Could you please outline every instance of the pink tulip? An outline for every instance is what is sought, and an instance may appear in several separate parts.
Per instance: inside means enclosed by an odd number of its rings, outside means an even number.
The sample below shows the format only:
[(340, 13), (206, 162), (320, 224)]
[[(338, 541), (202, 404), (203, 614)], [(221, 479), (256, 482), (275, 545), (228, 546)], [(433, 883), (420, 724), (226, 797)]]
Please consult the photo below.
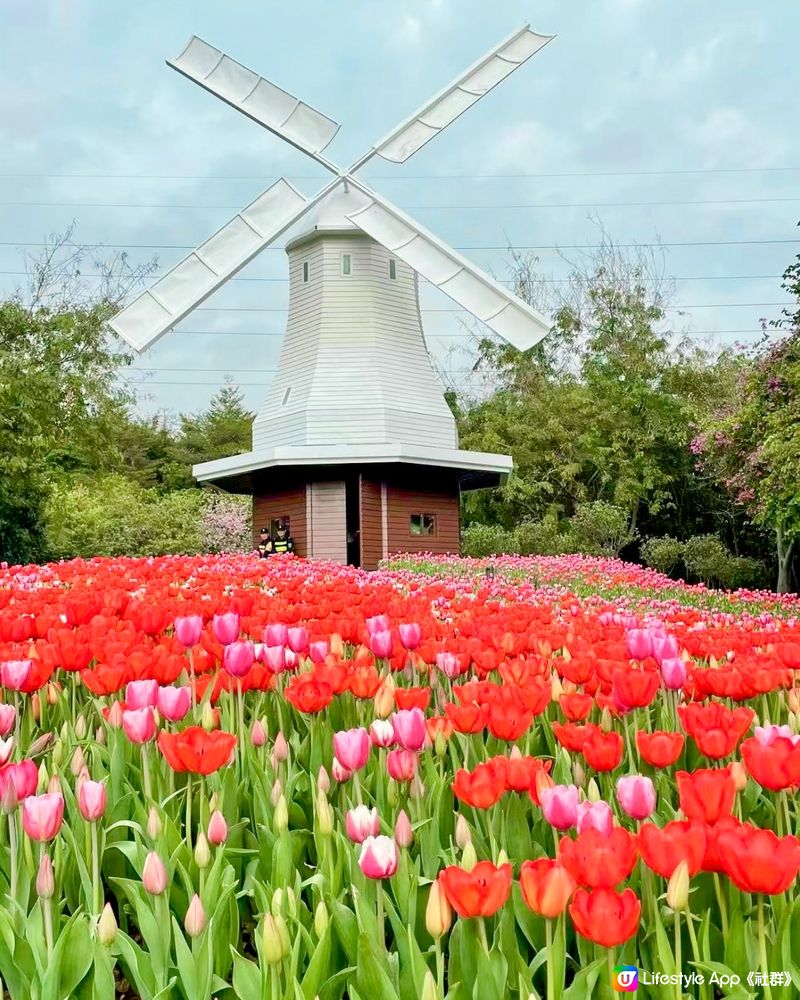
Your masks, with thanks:
[(643, 820), (652, 814), (656, 805), (656, 792), (652, 781), (649, 777), (637, 775), (619, 777), (616, 784), (616, 797), (623, 810), (632, 818), (636, 820)]
[(289, 648), (296, 654), (301, 654), (305, 653), (309, 645), (309, 636), (307, 628), (303, 626), (293, 627), (288, 629), (287, 640)]
[(586, 829), (592, 828), (607, 836), (611, 833), (613, 825), (613, 814), (611, 808), (606, 802), (600, 801), (595, 802), (583, 801), (578, 804), (576, 820), (576, 828), (578, 833)]
[(653, 641), (651, 631), (647, 629), (638, 628), (634, 628), (626, 631), (626, 641), (629, 654), (634, 659), (643, 660), (651, 656), (653, 652)]
[(267, 740), (267, 733), (263, 724), (260, 720), (256, 719), (254, 722), (251, 729), (251, 742), (254, 747), (261, 747), (265, 745)]
[(415, 777), (417, 766), (417, 754), (410, 750), (396, 749), (388, 752), (387, 757), (387, 770), (391, 778), (397, 781), (410, 781)]
[(252, 641), (234, 641), (225, 646), (223, 657), (223, 664), (226, 671), (233, 677), (242, 678), (250, 671), (255, 661), (254, 647)]
[(680, 656), (680, 648), (677, 640), (674, 636), (666, 635), (653, 637), (653, 657), (661, 666), (664, 660), (671, 659), (678, 659)]
[(164, 864), (157, 852), (150, 851), (147, 856), (144, 865), (142, 875), (142, 882), (143, 886), (148, 893), (152, 895), (159, 895), (165, 891), (168, 883), (168, 873)]
[(291, 649), (285, 649), (284, 654), (285, 670), (292, 670), (298, 665), (299, 661), (298, 654)]
[(125, 700), (128, 710), (136, 710), (148, 707), (156, 707), (158, 699), (158, 692), (159, 686), (157, 680), (139, 680), (128, 683), (126, 687)]
[(370, 738), (373, 745), (385, 748), (393, 745), (395, 741), (394, 727), (389, 720), (376, 719), (371, 723), (369, 731)]
[(95, 822), (103, 816), (106, 809), (107, 799), (106, 786), (101, 782), (83, 779), (80, 783), (78, 794), (78, 803), (81, 814), (87, 822)]
[(601, 613), (598, 617), (598, 621), (602, 626), (606, 627), (613, 624), (614, 618), (613, 612), (606, 611)]
[(156, 729), (154, 712), (150, 706), (134, 710), (124, 710), (122, 718), (122, 725), (126, 735), (132, 743), (141, 744), (147, 743), (154, 738)]
[(157, 705), (159, 713), (164, 719), (174, 722), (182, 720), (189, 711), (191, 700), (189, 685), (177, 687), (167, 686), (159, 687), (157, 699)]
[(333, 739), (334, 753), (341, 765), (351, 772), (362, 769), (367, 762), (371, 745), (369, 735), (366, 729), (360, 727), (353, 729), (334, 733)]
[(418, 623), (399, 624), (399, 635), (402, 646), (407, 650), (415, 650), (419, 645), (421, 641), (421, 627)]
[(661, 661), (660, 668), (664, 686), (669, 690), (678, 690), (683, 687), (686, 680), (687, 674), (686, 665), (681, 658), (666, 658)]
[(64, 806), (63, 796), (59, 793), (46, 793), (39, 795), (32, 795), (26, 798), (23, 803), (23, 828), (31, 840), (42, 842), (51, 840), (58, 834), (63, 820)]
[(776, 739), (781, 738), (788, 739), (795, 746), (800, 745), (800, 735), (795, 735), (788, 725), (768, 724), (764, 726), (756, 726), (754, 729), (754, 736), (758, 743), (765, 746), (771, 745)]
[(380, 631), (370, 633), (368, 639), (368, 646), (373, 655), (379, 658), (387, 658), (392, 655), (393, 645), (393, 639), (391, 631)]
[(542, 810), (547, 821), (558, 830), (566, 830), (576, 825), (579, 799), (578, 788), (574, 785), (556, 785), (549, 788), (543, 788), (539, 793), (539, 798)]
[(238, 614), (234, 612), (229, 612), (222, 614), (214, 614), (212, 621), (212, 630), (215, 637), (219, 643), (226, 646), (238, 639), (240, 629), (239, 618)]
[(0, 767), (4, 767), (10, 759), (14, 748), (14, 737), (10, 737), (7, 739), (0, 739)]
[(411, 709), (400, 710), (394, 713), (391, 719), (396, 739), (399, 745), (406, 750), (417, 751), (424, 746), (426, 738), (425, 716), (420, 708), (416, 707)]
[(441, 652), (436, 654), (436, 666), (442, 672), (451, 680), (457, 678), (463, 672), (461, 662), (457, 654), (446, 652)]
[(268, 647), (278, 647), (285, 646), (288, 642), (288, 632), (287, 625), (276, 623), (267, 625), (264, 631), (263, 636), (264, 644)]
[(329, 651), (329, 643), (325, 640), (310, 642), (308, 652), (311, 660), (315, 663), (323, 663)]
[(22, 801), (35, 793), (38, 783), (38, 770), (34, 762), (28, 758), (20, 762), (7, 764), (0, 772), (0, 798), (4, 798), (8, 787), (12, 789), (16, 802)]
[(55, 892), (55, 885), (54, 874), (51, 860), (48, 853), (43, 852), (41, 856), (40, 863), (35, 883), (36, 893), (42, 899), (51, 899)]
[(392, 877), (397, 870), (399, 860), (397, 845), (392, 838), (385, 836), (369, 837), (363, 842), (358, 862), (363, 874), (372, 879), (380, 879)]
[(286, 669), (287, 664), (286, 649), (282, 646), (263, 646), (262, 659), (267, 668), (274, 674), (280, 673)]
[(222, 844), (227, 840), (228, 832), (228, 828), (223, 815), (219, 810), (215, 810), (210, 817), (207, 834), (208, 843), (214, 846), (218, 846)]
[(184, 920), (184, 926), (188, 935), (193, 938), (199, 936), (206, 926), (206, 915), (200, 897), (195, 893), (192, 898)]
[(348, 770), (340, 763), (338, 759), (334, 757), (331, 769), (332, 776), (337, 783), (343, 783), (349, 780), (352, 776), (352, 772)]
[(123, 723), (123, 715), (125, 710), (121, 701), (114, 701), (109, 708), (106, 717), (107, 724), (112, 728), (120, 728)]
[(10, 690), (19, 691), (24, 687), (30, 675), (33, 665), (31, 659), (25, 659), (21, 660), (11, 660), (3, 662), (0, 666), (0, 681), (4, 687)]
[(376, 808), (369, 809), (366, 805), (359, 805), (354, 809), (346, 811), (345, 824), (348, 838), (355, 843), (362, 843), (368, 837), (378, 835), (380, 828), (378, 812)]
[(180, 644), (187, 648), (193, 647), (199, 642), (203, 628), (203, 618), (198, 615), (192, 615), (184, 617), (176, 617), (174, 624), (174, 632)]
[(16, 720), (16, 710), (14, 706), (6, 703), (0, 703), (0, 737), (6, 737), (14, 728)]
[(273, 754), (277, 762), (281, 762), (287, 759), (288, 755), (288, 745), (284, 735), (279, 731), (275, 738), (273, 746)]
[(401, 809), (396, 820), (394, 834), (396, 843), (401, 847), (409, 847), (413, 840), (413, 832), (410, 820), (405, 811)]
[(366, 618), (365, 625), (369, 636), (377, 632), (384, 632), (390, 630), (390, 622), (387, 615), (383, 614)]

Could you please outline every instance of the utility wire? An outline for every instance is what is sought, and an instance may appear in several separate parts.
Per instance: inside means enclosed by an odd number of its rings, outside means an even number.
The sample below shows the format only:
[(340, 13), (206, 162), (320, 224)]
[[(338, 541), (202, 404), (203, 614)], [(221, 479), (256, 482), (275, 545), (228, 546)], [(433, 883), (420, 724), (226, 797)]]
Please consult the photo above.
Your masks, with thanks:
[[(732, 246), (796, 244), (800, 241), (796, 237), (791, 239), (735, 240), (614, 243), (616, 248), (655, 248)], [(606, 244), (561, 244), (539, 245), (516, 245), (505, 243), (492, 245), (470, 245), (453, 248), (462, 251), (500, 251), (507, 252), (511, 250), (588, 250), (601, 248)], [(195, 250), (199, 244), (178, 245), (174, 244), (123, 244), (105, 243), (101, 241), (87, 241), (86, 245), (101, 249)], [(13, 241), (0, 241), (0, 246), (45, 248), (51, 245), (45, 242)], [(276, 246), (265, 247), (265, 252), (283, 251), (284, 247)]]

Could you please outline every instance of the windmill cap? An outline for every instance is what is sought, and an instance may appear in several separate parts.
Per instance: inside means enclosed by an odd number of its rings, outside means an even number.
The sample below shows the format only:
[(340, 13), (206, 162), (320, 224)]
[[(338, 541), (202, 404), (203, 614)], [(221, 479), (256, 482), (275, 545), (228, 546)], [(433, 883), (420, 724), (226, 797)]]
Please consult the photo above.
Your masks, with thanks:
[(351, 189), (346, 192), (341, 188), (337, 188), (323, 199), (303, 220), (303, 230), (287, 244), (286, 249), (290, 250), (293, 246), (308, 239), (318, 233), (358, 233), (363, 232), (346, 216), (364, 208), (367, 200), (362, 194)]

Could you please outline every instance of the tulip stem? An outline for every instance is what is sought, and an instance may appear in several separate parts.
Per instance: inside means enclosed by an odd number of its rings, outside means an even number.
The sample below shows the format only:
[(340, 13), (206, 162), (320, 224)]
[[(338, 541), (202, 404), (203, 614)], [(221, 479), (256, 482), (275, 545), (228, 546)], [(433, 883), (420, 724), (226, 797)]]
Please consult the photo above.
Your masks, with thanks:
[[(49, 893), (46, 897), (41, 899), (43, 914), (44, 931), (48, 963), (52, 960), (53, 948), (52, 904)], [(45, 844), (43, 842), (41, 846), (40, 860), (44, 857), (46, 850)]]
[(758, 900), (758, 931), (759, 949), (761, 969), (763, 977), (765, 1000), (772, 1000), (771, 988), (769, 984), (769, 975), (766, 945), (766, 937), (764, 919), (764, 904), (763, 893), (760, 893)]
[(552, 956), (553, 942), (553, 931), (551, 919), (545, 919), (546, 951), (547, 956), (546, 963), (547, 989), (547, 996), (548, 1000), (555, 1000), (556, 996), (553, 979), (553, 960)]
[(444, 957), (441, 942), (441, 937), (435, 938), (435, 949), (437, 976), (438, 993), (437, 994), (438, 997), (444, 997)]
[(141, 744), (142, 762), (142, 768), (145, 798), (149, 801), (152, 801), (152, 789), (148, 752), (146, 742)]
[(384, 902), (383, 897), (383, 888), (381, 879), (376, 879), (376, 886), (377, 918), (377, 940), (379, 953), (383, 954), (386, 948), (385, 939)]
[(477, 920), (479, 937), (483, 948), (488, 957), (489, 949), (485, 925), (484, 918), (478, 916)]
[[(18, 856), (17, 831), (16, 827), (17, 823), (16, 817), (17, 811), (16, 809), (8, 814), (9, 851), (10, 853), (10, 893), (13, 903), (16, 904), (17, 896), (18, 866)], [(14, 904), (13, 911), (13, 918), (15, 927), (17, 926), (18, 920), (17, 908)]]
[(98, 840), (97, 822), (92, 822), (91, 827), (92, 859), (92, 902), (93, 912), (99, 916), (101, 912), (100, 871), (100, 862)]
[(190, 853), (192, 850), (192, 833), (191, 829), (192, 817), (192, 776), (190, 772), (187, 772), (186, 798), (185, 835)]
[[(694, 962), (697, 967), (701, 962), (698, 943), (695, 930), (693, 924), (693, 918), (687, 902), (686, 919), (691, 944)], [(701, 997), (707, 996), (705, 984), (699, 988)]]
[(682, 958), (681, 957), (681, 932), (680, 911), (676, 910), (674, 914), (674, 935), (675, 951), (674, 955), (675, 963), (675, 971), (677, 975), (676, 990), (676, 996), (677, 1000), (681, 1000), (682, 996), (681, 975)]
[(192, 705), (193, 714), (196, 710), (197, 706), (195, 679), (195, 673), (192, 647), (189, 647), (188, 653), (190, 672), (190, 681)]
[(723, 895), (718, 873), (714, 872), (713, 877), (718, 904), (720, 909), (721, 923), (721, 928), (724, 940), (728, 938), (728, 924), (727, 909)]

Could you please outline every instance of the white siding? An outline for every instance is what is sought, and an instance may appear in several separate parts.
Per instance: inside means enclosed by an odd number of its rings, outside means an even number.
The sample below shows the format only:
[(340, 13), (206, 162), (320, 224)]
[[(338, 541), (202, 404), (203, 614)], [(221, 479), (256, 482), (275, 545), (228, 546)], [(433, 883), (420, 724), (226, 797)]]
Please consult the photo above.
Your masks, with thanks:
[[(389, 252), (362, 233), (320, 233), (314, 240), (289, 249), (290, 294), (287, 327), (277, 374), (253, 425), (253, 450), (262, 452), (281, 445), (412, 443), (436, 447), (457, 448), (456, 425), (429, 360), (420, 319), (416, 273), (397, 259), (395, 280), (389, 277)], [(341, 263), (344, 252), (351, 256), (352, 274), (343, 276)], [(309, 282), (303, 282), (303, 262), (309, 262)]]
[(343, 563), (347, 561), (346, 526), (346, 502), (345, 483), (341, 481), (312, 483), (310, 489), (309, 529), (309, 554), (311, 558), (337, 561)]

